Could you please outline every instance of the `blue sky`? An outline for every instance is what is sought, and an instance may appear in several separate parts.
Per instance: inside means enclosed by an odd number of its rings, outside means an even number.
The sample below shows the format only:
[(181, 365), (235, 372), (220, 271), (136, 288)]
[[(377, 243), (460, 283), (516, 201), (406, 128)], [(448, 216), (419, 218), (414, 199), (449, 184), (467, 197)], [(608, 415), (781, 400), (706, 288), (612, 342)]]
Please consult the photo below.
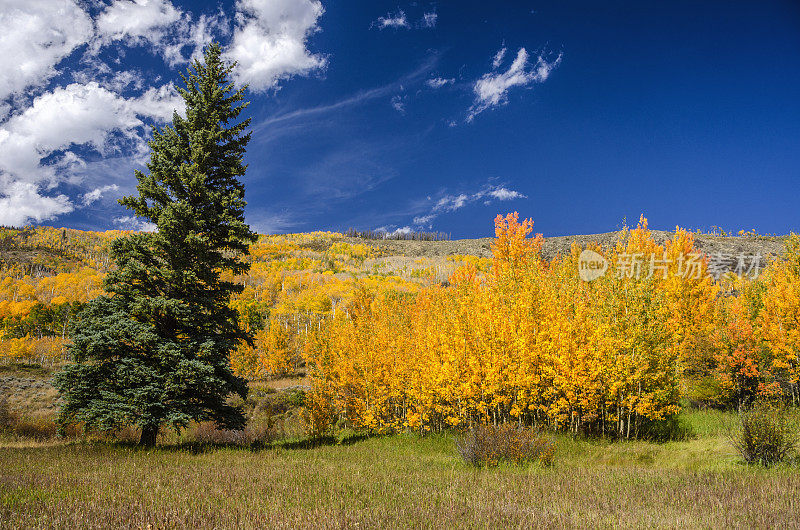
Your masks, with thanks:
[(765, 233), (800, 231), (800, 4), (790, 1), (746, 2), (416, 2), (337, 2), (309, 0), (245, 0), (225, 2), (51, 0), (47, 2), (4, 0), (0, 6), (0, 66), (7, 75), (0, 79), (0, 224), (43, 224), (91, 229), (142, 227), (115, 199), (134, 191), (134, 172), (146, 159), (149, 126), (163, 124), (180, 103), (171, 83), (210, 39), (221, 41), (228, 58), (240, 61), (237, 80), (249, 83), (253, 134), (247, 156), (247, 219), (260, 232), (361, 229), (444, 231), (458, 238), (491, 236), (494, 215), (514, 211), (534, 219), (536, 232), (554, 235), (611, 231), (645, 213), (655, 228), (752, 229)]

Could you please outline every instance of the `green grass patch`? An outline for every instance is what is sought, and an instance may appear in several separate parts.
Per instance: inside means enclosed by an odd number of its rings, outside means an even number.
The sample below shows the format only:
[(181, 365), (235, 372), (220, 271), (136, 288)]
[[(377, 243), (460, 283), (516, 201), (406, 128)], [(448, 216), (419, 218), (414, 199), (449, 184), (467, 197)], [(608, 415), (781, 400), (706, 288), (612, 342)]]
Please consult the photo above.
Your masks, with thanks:
[(692, 438), (668, 442), (581, 440), (559, 435), (555, 437), (558, 447), (554, 465), (507, 465), (477, 469), (465, 463), (457, 453), (454, 434), (365, 437), (353, 432), (312, 443), (309, 439), (288, 440), (262, 450), (225, 447), (198, 451), (196, 446), (172, 445), (149, 450), (115, 444), (85, 443), (0, 448), (0, 528), (94, 528), (205, 528), (474, 527), (800, 527), (797, 493), (800, 489), (800, 471), (796, 463), (768, 469), (744, 465), (727, 443), (723, 427), (728, 416), (713, 412), (690, 412), (684, 418), (696, 430)]

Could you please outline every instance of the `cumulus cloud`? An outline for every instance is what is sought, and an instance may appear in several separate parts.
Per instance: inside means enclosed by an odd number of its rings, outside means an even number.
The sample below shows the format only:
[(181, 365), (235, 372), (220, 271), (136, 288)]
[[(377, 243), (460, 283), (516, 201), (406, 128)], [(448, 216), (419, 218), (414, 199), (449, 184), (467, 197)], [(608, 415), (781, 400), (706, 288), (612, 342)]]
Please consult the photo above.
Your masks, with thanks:
[[(172, 67), (200, 55), (203, 47), (211, 42), (213, 32), (226, 33), (227, 19), (221, 14), (208, 16), (204, 14), (194, 20), (190, 15), (177, 8), (168, 0), (115, 0), (96, 18), (97, 36), (95, 51), (105, 44), (113, 42), (121, 42), (128, 46), (149, 45), (154, 52), (161, 55)], [(192, 50), (188, 57), (183, 51), (188, 47)]]
[(4, 0), (0, 15), (0, 68), (4, 73), (0, 78), (0, 101), (31, 86), (39, 86), (57, 73), (55, 66), (79, 46), (89, 40), (93, 34), (91, 18), (72, 0), (58, 0), (47, 2), (24, 0)]
[(222, 11), (196, 16), (177, 6), (173, 0), (3, 0), (0, 14), (0, 65), (6, 73), (0, 80), (0, 223), (40, 222), (99, 201), (104, 194), (119, 189), (114, 181), (145, 161), (148, 151), (149, 126), (169, 120), (176, 109), (183, 113), (183, 103), (172, 84), (166, 84), (144, 70), (121, 68), (105, 51), (116, 50), (118, 63), (124, 58), (128, 48), (140, 46), (161, 57), (171, 69), (199, 55), (203, 47), (222, 36), (230, 36), (230, 45), (225, 48), (226, 59), (240, 62), (236, 81), (249, 84), (255, 92), (275, 88), (281, 79), (308, 74), (325, 66), (326, 57), (309, 52), (305, 46), (310, 35), (319, 30), (318, 21), (324, 11), (320, 0), (235, 0), (235, 18), (231, 21)]
[(449, 84), (453, 84), (455, 80), (454, 78), (446, 78), (437, 77), (431, 78), (426, 80), (426, 84), (431, 88), (436, 89), (440, 88)]
[(384, 16), (380, 17), (371, 24), (371, 27), (376, 28), (380, 30), (388, 28), (392, 28), (396, 29), (403, 28), (410, 28), (406, 15), (403, 10), (398, 10), (395, 14), (390, 13)]
[(503, 61), (505, 54), (505, 48), (501, 48), (493, 58), (493, 71), (483, 75), (474, 85), (475, 101), (468, 111), (467, 121), (471, 122), (475, 116), (487, 109), (505, 104), (508, 100), (508, 91), (514, 87), (524, 87), (529, 85), (546, 81), (551, 73), (560, 63), (562, 58), (561, 53), (554, 60), (549, 60), (542, 55), (538, 56), (535, 63), (530, 63), (528, 53), (524, 47), (519, 49), (516, 57), (506, 71), (497, 71)]
[(101, 153), (108, 154), (115, 148), (109, 141), (110, 132), (118, 132), (127, 137), (138, 137), (136, 129), (146, 126), (140, 117), (152, 118), (162, 121), (170, 118), (175, 109), (183, 110), (183, 101), (178, 96), (171, 84), (157, 88), (151, 88), (139, 97), (127, 99), (93, 82), (84, 85), (75, 83), (59, 88), (35, 98), (31, 106), (21, 113), (12, 117), (0, 126), (0, 171), (28, 181), (39, 181), (52, 178), (52, 167), (41, 165), (42, 160), (57, 151), (66, 149), (72, 146), (85, 145)]
[[(486, 205), (491, 204), (494, 200), (503, 201), (525, 198), (528, 198), (525, 195), (517, 191), (511, 190), (503, 185), (486, 184), (473, 193), (442, 194), (435, 202), (428, 212), (414, 217), (413, 224), (420, 226), (426, 226), (430, 227), (430, 223), (439, 216), (443, 214), (454, 212), (466, 206), (482, 201)], [(429, 196), (428, 200), (432, 200)]]
[[(143, 149), (147, 132), (145, 119), (163, 121), (169, 118), (176, 109), (183, 111), (183, 101), (179, 98), (171, 84), (150, 89), (139, 97), (125, 98), (93, 82), (85, 84), (74, 83), (43, 94), (34, 99), (30, 107), (0, 124), (0, 192), (5, 196), (4, 209), (20, 225), (30, 219), (40, 221), (71, 210), (72, 206), (63, 195), (48, 197), (40, 195), (41, 187), (52, 188), (62, 182), (69, 181), (85, 164), (78, 151), (93, 151), (103, 155), (112, 155), (126, 145), (134, 150)], [(29, 204), (22, 204), (21, 198), (30, 199)]]
[(59, 215), (73, 211), (74, 207), (67, 196), (62, 194), (50, 197), (40, 195), (38, 187), (32, 183), (20, 182), (8, 182), (8, 178), (0, 177), (0, 225), (11, 226), (21, 226), (32, 220), (40, 222), (52, 219)]
[(181, 19), (182, 13), (168, 1), (162, 0), (117, 0), (108, 6), (96, 19), (96, 26), (99, 34), (112, 40), (119, 40), (130, 39), (134, 41), (143, 41), (158, 44), (170, 27)]
[(306, 75), (327, 65), (327, 60), (324, 56), (310, 53), (306, 46), (308, 37), (319, 30), (318, 21), (324, 11), (322, 4), (317, 0), (237, 0), (236, 26), (231, 44), (227, 51), (227, 58), (239, 62), (236, 74), (239, 83), (248, 83), (252, 91), (265, 91), (276, 87), (279, 81), (297, 75)]

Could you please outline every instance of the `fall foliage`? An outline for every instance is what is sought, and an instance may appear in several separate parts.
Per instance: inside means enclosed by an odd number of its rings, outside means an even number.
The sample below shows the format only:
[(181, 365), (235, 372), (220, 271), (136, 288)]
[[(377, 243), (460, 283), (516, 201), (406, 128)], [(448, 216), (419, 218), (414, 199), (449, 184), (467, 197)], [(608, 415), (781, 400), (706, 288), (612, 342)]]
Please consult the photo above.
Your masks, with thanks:
[[(453, 255), (442, 261), (381, 255), (379, 248), (329, 232), (264, 236), (251, 246), (249, 274), (229, 278), (245, 288), (230, 302), (255, 340), (252, 346), (243, 343), (230, 357), (237, 374), (255, 380), (303, 372), (311, 379), (307, 408), (319, 432), (338, 424), (379, 432), (465, 428), (481, 423), (508, 422), (622, 437), (649, 436), (677, 413), (681, 397), (703, 405), (737, 408), (765, 396), (799, 403), (800, 299), (800, 237), (789, 237), (786, 256), (771, 263), (757, 279), (724, 275), (717, 280), (707, 274), (708, 259), (695, 249), (693, 234), (678, 228), (670, 240), (657, 244), (643, 216), (636, 227), (624, 232), (616, 248), (594, 249), (614, 265), (603, 277), (588, 283), (577, 276), (580, 246), (548, 262), (539, 255), (543, 239), (533, 235), (533, 222), (513, 214), (496, 218), (492, 259)], [(39, 249), (42, 269), (5, 264), (0, 282), (0, 318), (5, 358), (53, 363), (62, 360), (62, 333), (77, 305), (97, 296), (107, 265), (106, 253), (111, 240), (122, 234), (26, 228), (25, 247)], [(639, 254), (637, 276), (622, 265)], [(19, 232), (5, 231), (5, 239), (20, 238)], [(700, 274), (682, 274), (695, 268)]]

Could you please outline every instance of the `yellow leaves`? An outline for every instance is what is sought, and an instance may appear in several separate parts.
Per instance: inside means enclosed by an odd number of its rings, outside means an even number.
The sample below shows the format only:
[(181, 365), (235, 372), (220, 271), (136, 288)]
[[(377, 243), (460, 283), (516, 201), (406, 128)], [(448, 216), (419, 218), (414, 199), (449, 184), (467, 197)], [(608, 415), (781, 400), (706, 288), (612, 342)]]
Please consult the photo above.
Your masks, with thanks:
[(793, 233), (788, 243), (785, 260), (772, 264), (767, 275), (766, 287), (763, 293), (763, 308), (760, 315), (761, 332), (765, 343), (773, 354), (772, 365), (787, 376), (792, 384), (793, 399), (797, 400), (800, 396), (797, 390), (798, 382), (800, 382), (800, 363), (798, 359), (800, 352), (800, 271), (797, 266), (800, 261), (800, 238)]
[(301, 360), (301, 347), (297, 338), (298, 333), (292, 331), (292, 323), (285, 322), (277, 318), (271, 318), (265, 328), (255, 333), (253, 348), (246, 344), (241, 344), (231, 355), (231, 365), (235, 372), (250, 379), (261, 379), (269, 377), (277, 377), (294, 373)]
[(495, 220), (495, 240), (491, 247), (493, 258), (493, 265), (496, 276), (510, 269), (515, 269), (526, 266), (529, 262), (537, 258), (543, 243), (543, 236), (539, 234), (533, 238), (526, 237), (532, 232), (534, 222), (530, 219), (526, 219), (520, 224), (518, 212), (504, 216), (498, 215)]
[[(722, 304), (718, 286), (705, 275), (694, 277), (647, 275), (621, 278), (611, 273), (589, 284), (580, 280), (577, 274), (579, 247), (545, 265), (538, 256), (542, 238), (529, 239), (533, 224), (513, 214), (496, 219), (493, 268), (487, 276), (473, 260), (451, 260), (463, 264), (449, 278), (449, 286), (427, 285), (413, 297), (391, 297), (392, 287), (359, 289), (347, 307), (347, 314), (328, 320), (312, 343), (307, 360), (315, 387), (325, 388), (332, 408), (353, 425), (379, 430), (406, 429), (434, 430), (481, 421), (519, 421), (547, 424), (577, 430), (613, 431), (632, 437), (645, 422), (662, 420), (677, 413), (680, 373), (713, 363), (717, 308)], [(610, 260), (624, 252), (655, 253), (673, 268), (680, 255), (695, 252), (693, 235), (678, 228), (674, 238), (658, 245), (643, 216), (635, 229), (626, 233), (625, 244), (609, 251)], [(791, 362), (797, 357), (785, 356), (781, 362)]]
[(0, 318), (6, 318), (10, 317), (15, 318), (25, 317), (37, 303), (35, 300), (24, 300), (16, 302), (9, 300), (2, 300), (0, 303)]
[[(430, 258), (384, 257), (374, 245), (358, 243), (332, 232), (263, 236), (252, 246), (250, 274), (226, 279), (243, 284), (245, 290), (231, 302), (247, 329), (257, 330), (254, 348), (243, 345), (230, 357), (235, 372), (253, 378), (280, 376), (304, 365), (314, 383), (307, 406), (315, 428), (323, 429), (338, 416), (355, 426), (381, 431), (409, 429), (432, 430), (482, 421), (522, 421), (578, 430), (634, 430), (641, 422), (665, 418), (676, 413), (679, 377), (716, 377), (721, 393), (748, 387), (774, 391), (774, 381), (763, 380), (766, 374), (792, 384), (796, 396), (800, 374), (800, 237), (790, 238), (785, 261), (774, 262), (761, 280), (752, 282), (724, 277), (716, 284), (707, 274), (707, 259), (696, 258), (697, 277), (680, 274), (688, 265), (684, 257), (695, 253), (693, 234), (679, 228), (671, 239), (659, 244), (643, 216), (613, 249), (590, 248), (614, 264), (623, 254), (644, 256), (641, 277), (619, 275), (614, 269), (588, 284), (577, 276), (580, 247), (574, 244), (570, 252), (547, 263), (539, 257), (544, 238), (532, 235), (533, 222), (513, 214), (496, 217), (492, 259), (450, 255), (444, 264)], [(110, 243), (120, 232), (95, 233), (39, 228), (26, 231), (27, 242), (40, 248), (83, 257), (44, 274), (24, 274), (23, 269), (9, 269), (0, 282), (0, 319), (24, 319), (38, 302), (52, 306), (99, 296)], [(60, 340), (4, 339), (5, 354), (45, 358), (61, 351)]]
[(29, 335), (19, 338), (4, 338), (0, 337), (0, 350), (2, 350), (2, 356), (13, 361), (35, 362), (39, 363), (52, 362), (58, 359), (62, 355), (63, 345), (60, 338), (52, 337), (35, 338)]

